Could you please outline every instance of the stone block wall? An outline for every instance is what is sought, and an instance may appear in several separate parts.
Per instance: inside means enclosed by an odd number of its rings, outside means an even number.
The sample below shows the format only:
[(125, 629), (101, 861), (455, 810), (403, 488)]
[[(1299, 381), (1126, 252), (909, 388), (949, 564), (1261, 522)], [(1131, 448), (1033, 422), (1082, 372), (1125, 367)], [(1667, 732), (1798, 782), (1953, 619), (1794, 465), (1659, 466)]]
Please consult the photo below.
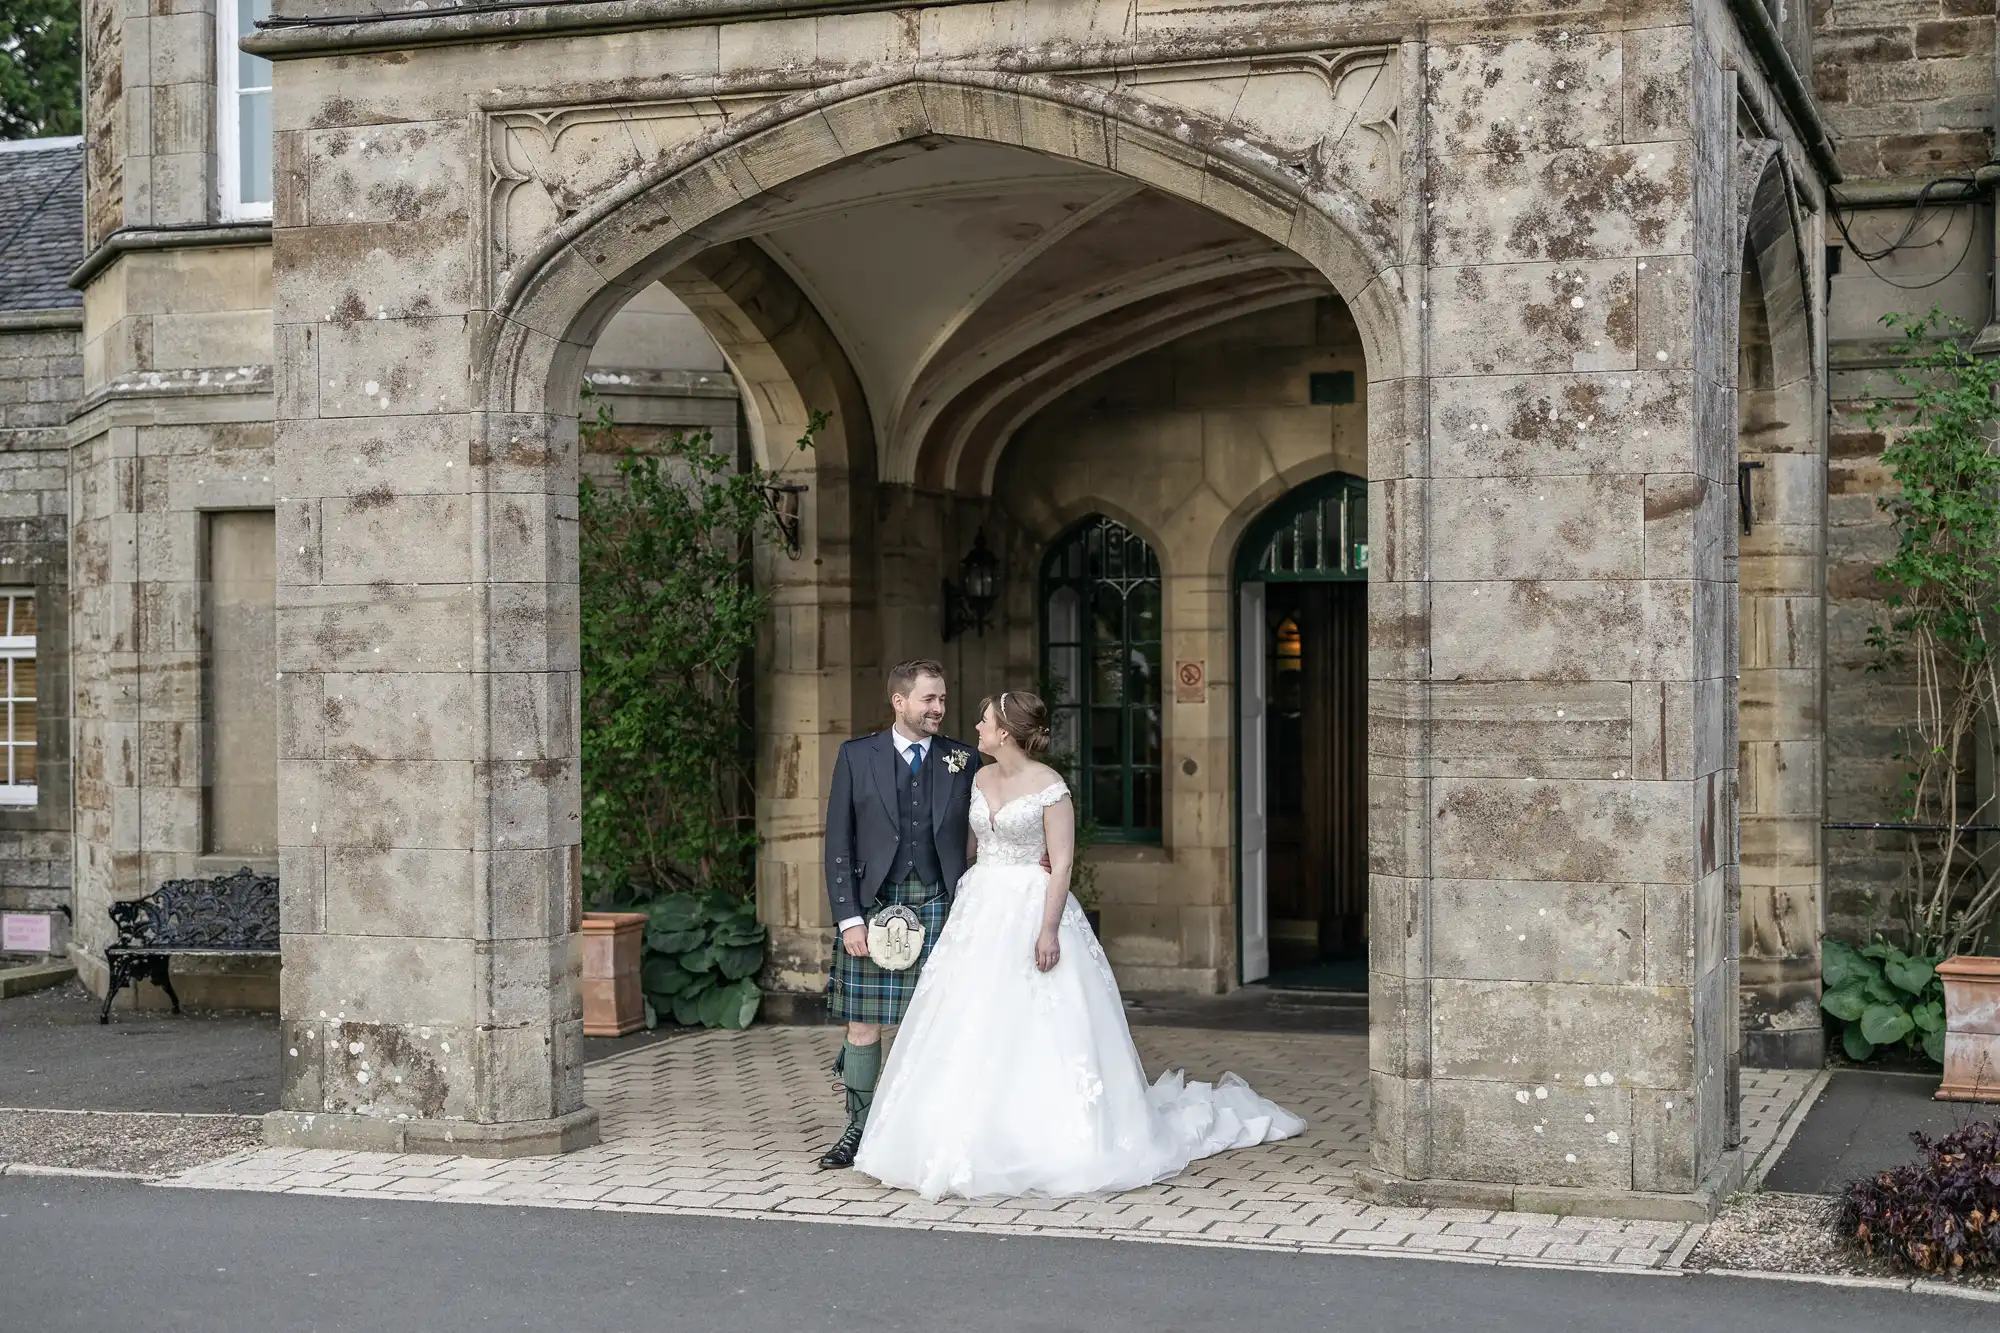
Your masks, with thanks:
[(84, 194), (84, 242), (87, 248), (95, 248), (124, 223), (123, 179), (127, 137), (123, 123), (126, 74), (124, 59), (125, 0), (84, 0), (82, 13), (84, 62), (84, 117), (87, 130)]
[(68, 616), (68, 460), (64, 425), (81, 398), (80, 311), (62, 309), (0, 314), (0, 588), (33, 590), (37, 620), (36, 802), (33, 806), (0, 805), (0, 910), (29, 910), (51, 914), (53, 950), (59, 955), (66, 946), (70, 900), (70, 768)]
[[(1936, 177), (1967, 176), (1993, 156), (1996, 101), (1995, 12), (1992, 0), (1824, 0), (1817, 6), (1813, 82), (1849, 179), (1839, 188), (1845, 232), (1829, 228), (1826, 242), (1839, 248), (1828, 300), (1830, 446), (1827, 555), (1826, 817), (1833, 822), (1895, 821), (1902, 817), (1900, 752), (1913, 708), (1909, 680), (1895, 672), (1879, 672), (1865, 635), (1887, 613), (1875, 568), (1894, 548), (1894, 532), (1878, 503), (1892, 486), (1879, 461), (1885, 437), (1866, 423), (1867, 404), (1878, 394), (1898, 395), (1892, 377), (1894, 334), (1879, 322), (1886, 312), (1921, 313), (1935, 304), (1978, 332), (1981, 345), (2000, 346), (1991, 279), (1997, 236), (1990, 187), (1980, 201), (1956, 201), (1957, 190), (1939, 191), (1919, 218), (1913, 216), (1918, 189)], [(1827, 932), (1853, 941), (1896, 927), (1895, 899), (1907, 875), (1906, 842), (1901, 835), (1829, 829), (1825, 841), (1828, 870)]]
[[(269, 873), (278, 865), (273, 837), (239, 832), (271, 817), (243, 811), (260, 803), (231, 778), (214, 791), (216, 724), (269, 734), (255, 707), (230, 704), (249, 682), (234, 678), (221, 716), (212, 669), (270, 660), (271, 644), (236, 641), (240, 634), (271, 634), (271, 619), (238, 584), (259, 572), (227, 557), (215, 568), (213, 515), (272, 513), (277, 503), (271, 452), (269, 249), (263, 245), (145, 249), (115, 258), (87, 287), (83, 357), (85, 408), (70, 430), (76, 782), (74, 862), (77, 962), (87, 984), (101, 988), (110, 901), (144, 895), (169, 878), (225, 874), (245, 864)], [(214, 966), (177, 964), (176, 987), (192, 1006), (275, 1006), (277, 968), (271, 964)], [(165, 1003), (153, 988), (141, 986), (131, 1003)]]
[(1992, 0), (1816, 0), (1812, 85), (1836, 140), (1839, 164), (1851, 182), (1920, 179), (1970, 171), (1989, 160), (1992, 151), (1995, 77), (1995, 8)]
[[(216, 59), (214, 0), (178, 0), (171, 4), (137, 5), (112, 1), (101, 9), (94, 3), (87, 21), (87, 42), (104, 45), (106, 59), (90, 61), (95, 72), (87, 88), (86, 106), (105, 115), (92, 120), (93, 135), (108, 138), (119, 160), (115, 167), (93, 154), (93, 232), (109, 220), (114, 188), (122, 226), (151, 227), (205, 223), (215, 220), (218, 208), (215, 189)], [(118, 82), (113, 87), (108, 66), (114, 50), (119, 60)], [(109, 40), (111, 26), (118, 28), (115, 45)]]

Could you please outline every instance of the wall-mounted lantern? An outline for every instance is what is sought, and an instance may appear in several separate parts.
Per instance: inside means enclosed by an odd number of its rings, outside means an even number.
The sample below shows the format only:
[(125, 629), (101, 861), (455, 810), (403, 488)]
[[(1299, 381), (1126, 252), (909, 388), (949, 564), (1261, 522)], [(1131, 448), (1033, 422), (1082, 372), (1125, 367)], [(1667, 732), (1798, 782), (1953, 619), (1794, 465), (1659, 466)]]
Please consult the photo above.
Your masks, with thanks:
[(1755, 521), (1752, 498), (1751, 471), (1764, 469), (1765, 464), (1760, 461), (1738, 461), (1739, 485), (1739, 509), (1741, 534), (1747, 536), (1752, 533)]
[(767, 507), (777, 524), (784, 549), (789, 559), (798, 560), (802, 554), (802, 497), (808, 488), (801, 482), (767, 482), (760, 488)]
[(987, 548), (982, 529), (976, 533), (973, 547), (961, 561), (961, 583), (955, 584), (949, 579), (943, 580), (943, 637), (947, 642), (969, 628), (981, 635), (988, 626), (990, 613), (998, 598), (1000, 579), (1000, 559)]

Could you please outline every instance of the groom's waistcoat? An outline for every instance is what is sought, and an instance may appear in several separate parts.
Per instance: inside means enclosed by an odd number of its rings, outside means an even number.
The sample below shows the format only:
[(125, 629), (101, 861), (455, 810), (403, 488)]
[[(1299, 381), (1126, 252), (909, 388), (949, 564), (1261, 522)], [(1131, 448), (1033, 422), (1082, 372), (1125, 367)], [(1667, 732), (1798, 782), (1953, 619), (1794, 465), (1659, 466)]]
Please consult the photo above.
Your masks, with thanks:
[[(886, 882), (894, 883), (913, 878), (926, 885), (942, 885), (944, 878), (933, 834), (933, 810), (932, 785), (927, 772), (921, 776), (913, 772), (905, 757), (899, 753), (897, 766), (900, 771), (897, 787), (898, 827), (898, 847)], [(934, 742), (924, 765), (941, 762), (940, 747)]]

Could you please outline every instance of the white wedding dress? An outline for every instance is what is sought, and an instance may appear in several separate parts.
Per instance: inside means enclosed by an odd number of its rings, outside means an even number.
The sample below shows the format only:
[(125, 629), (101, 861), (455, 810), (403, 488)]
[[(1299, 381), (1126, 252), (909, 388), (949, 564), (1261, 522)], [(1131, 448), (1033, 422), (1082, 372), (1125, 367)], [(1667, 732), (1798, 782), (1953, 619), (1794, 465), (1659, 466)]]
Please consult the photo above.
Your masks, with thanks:
[(888, 1185), (914, 1189), (926, 1197), (1064, 1196), (1142, 1187), (1176, 1175), (1196, 1158), (1299, 1134), (1305, 1121), (1257, 1095), (1232, 1073), (1213, 1086), (1170, 1071), (1149, 1087), (1130, 1034), (1120, 994), (1102, 949), (1074, 897), (1066, 903), (1059, 926), (1060, 961), (1044, 974), (1033, 960), (1046, 902), (1043, 810), (1069, 796), (1061, 782), (992, 811), (975, 784), (969, 819), (978, 843), (978, 858), (959, 883), (950, 915), (933, 949), (889, 1055), (854, 1166)]

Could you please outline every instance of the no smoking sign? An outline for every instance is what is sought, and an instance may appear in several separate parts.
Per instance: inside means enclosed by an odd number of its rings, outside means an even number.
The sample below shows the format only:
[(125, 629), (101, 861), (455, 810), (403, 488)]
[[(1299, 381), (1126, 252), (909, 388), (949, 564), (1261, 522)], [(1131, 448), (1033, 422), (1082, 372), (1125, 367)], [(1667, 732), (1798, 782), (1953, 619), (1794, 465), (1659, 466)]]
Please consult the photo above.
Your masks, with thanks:
[(1179, 661), (1175, 665), (1175, 703), (1204, 703), (1206, 696), (1206, 681), (1205, 662), (1198, 660)]

